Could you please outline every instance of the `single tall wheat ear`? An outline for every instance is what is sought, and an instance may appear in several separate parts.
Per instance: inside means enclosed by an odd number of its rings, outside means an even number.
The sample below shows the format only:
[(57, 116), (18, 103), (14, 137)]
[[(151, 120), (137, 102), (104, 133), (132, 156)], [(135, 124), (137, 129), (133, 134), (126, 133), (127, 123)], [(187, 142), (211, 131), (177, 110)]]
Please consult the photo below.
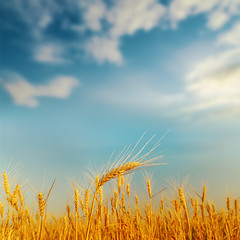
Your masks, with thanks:
[(90, 233), (91, 223), (96, 196), (98, 192), (98, 190), (108, 182), (120, 176), (127, 175), (131, 173), (135, 172), (141, 169), (150, 167), (154, 165), (159, 165), (164, 163), (157, 163), (155, 162), (163, 156), (159, 155), (152, 156), (153, 151), (159, 147), (161, 139), (146, 153), (143, 153), (147, 146), (152, 140), (154, 136), (137, 152), (136, 149), (142, 138), (141, 138), (133, 148), (134, 149), (130, 149), (130, 147), (124, 148), (122, 152), (118, 155), (112, 165), (107, 167), (105, 171), (99, 176), (95, 176), (95, 189), (92, 200), (90, 211), (88, 218), (86, 234), (85, 239), (88, 240), (90, 237)]
[(55, 178), (46, 197), (44, 201), (44, 196), (42, 192), (41, 191), (38, 195), (38, 204), (40, 216), (41, 220), (40, 221), (39, 231), (38, 240), (41, 240), (42, 236), (43, 222), (44, 215), (47, 202), (48, 199), (55, 183), (56, 179)]

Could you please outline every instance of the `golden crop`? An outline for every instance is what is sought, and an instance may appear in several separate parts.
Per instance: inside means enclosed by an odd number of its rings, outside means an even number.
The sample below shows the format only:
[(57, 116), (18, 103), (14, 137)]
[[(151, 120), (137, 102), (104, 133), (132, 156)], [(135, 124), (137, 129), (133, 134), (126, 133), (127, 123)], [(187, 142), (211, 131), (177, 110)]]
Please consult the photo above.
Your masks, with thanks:
[(137, 195), (132, 196), (130, 183), (119, 179), (123, 176), (121, 175), (117, 176), (119, 183), (109, 196), (103, 196), (102, 187), (102, 183), (105, 179), (97, 180), (96, 188), (91, 195), (88, 188), (82, 197), (76, 188), (74, 190), (74, 207), (66, 206), (66, 211), (65, 215), (59, 217), (49, 216), (45, 210), (45, 206), (47, 202), (42, 192), (38, 193), (38, 198), (36, 202), (38, 205), (38, 212), (33, 212), (25, 206), (24, 199), (21, 192), (19, 183), (11, 194), (7, 176), (5, 172), (3, 176), (4, 182), (5, 196), (6, 204), (0, 203), (0, 216), (1, 220), (0, 231), (0, 239), (60, 239), (64, 240), (71, 239), (107, 239), (160, 239), (164, 240), (177, 239), (240, 239), (240, 232), (239, 205), (237, 200), (234, 201), (232, 206), (230, 197), (226, 201), (226, 210), (216, 211), (215, 206), (206, 201), (206, 186), (203, 190), (202, 196), (192, 197), (188, 202), (185, 198), (184, 192), (181, 186), (178, 190), (178, 195), (175, 199), (169, 200), (159, 199), (159, 208), (152, 207), (151, 183), (148, 179), (146, 183), (147, 192), (146, 199), (141, 203)]
[[(50, 240), (54, 239), (65, 240), (108, 240), (112, 239), (121, 240), (152, 240), (156, 239), (163, 240), (189, 240), (194, 239), (204, 240), (208, 239), (225, 240), (240, 240), (240, 229), (239, 206), (238, 200), (233, 201), (228, 197), (226, 200), (226, 210), (216, 211), (215, 205), (207, 201), (205, 185), (201, 194), (197, 194), (189, 198), (185, 196), (184, 188), (180, 186), (175, 189), (175, 197), (161, 198), (161, 191), (155, 194), (152, 188), (150, 179), (146, 179), (146, 194), (144, 199), (132, 192), (131, 185), (124, 176), (143, 168), (153, 165), (152, 161), (156, 158), (149, 158), (149, 153), (141, 155), (142, 149), (137, 154), (133, 155), (133, 151), (123, 153), (113, 165), (108, 167), (103, 173), (95, 175), (91, 186), (86, 186), (84, 191), (74, 186), (73, 193), (74, 198), (71, 206), (67, 205), (64, 216), (50, 216), (47, 212), (47, 208), (48, 198), (54, 186), (55, 180), (48, 193), (40, 192), (37, 194), (35, 203), (38, 208), (34, 210), (26, 206), (24, 197), (21, 191), (21, 185), (9, 186), (9, 181), (7, 173), (3, 172), (3, 194), (1, 194), (0, 209), (0, 239), (5, 240)], [(115, 189), (111, 189), (111, 193), (104, 196), (104, 190), (105, 184), (116, 179), (116, 185)], [(16, 187), (11, 192), (12, 187)]]

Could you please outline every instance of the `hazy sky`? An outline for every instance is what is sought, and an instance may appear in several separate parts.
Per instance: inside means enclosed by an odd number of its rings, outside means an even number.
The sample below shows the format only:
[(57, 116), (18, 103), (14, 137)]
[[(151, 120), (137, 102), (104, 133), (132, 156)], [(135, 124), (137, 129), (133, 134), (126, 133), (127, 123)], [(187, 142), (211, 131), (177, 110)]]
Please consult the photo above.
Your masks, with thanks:
[(9, 0), (0, 2), (0, 171), (6, 170), (10, 160), (12, 168), (18, 164), (19, 175), (27, 180), (40, 190), (47, 190), (41, 188), (44, 177), (50, 182), (57, 177), (55, 195), (61, 196), (64, 186), (69, 186), (66, 179), (79, 179), (88, 168), (96, 169), (107, 162), (113, 151), (119, 152), (126, 145), (135, 144), (145, 131), (142, 145), (156, 132), (155, 142), (169, 130), (159, 149), (164, 156), (163, 161), (169, 164), (149, 170), (157, 184), (165, 187), (168, 176), (182, 179), (189, 175), (189, 182), (197, 188), (206, 183), (213, 197), (218, 198), (221, 194), (239, 197), (240, 165), (240, 0), (175, 0), (171, 1), (143, 0), (64, 0), (58, 1), (50, 0)]

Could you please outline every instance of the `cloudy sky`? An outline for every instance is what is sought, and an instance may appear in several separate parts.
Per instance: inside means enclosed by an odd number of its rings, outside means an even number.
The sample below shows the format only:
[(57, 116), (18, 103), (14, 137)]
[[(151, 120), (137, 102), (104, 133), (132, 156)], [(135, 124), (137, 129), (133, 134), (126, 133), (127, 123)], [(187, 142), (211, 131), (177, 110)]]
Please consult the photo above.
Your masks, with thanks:
[(189, 182), (198, 189), (203, 184), (207, 184), (214, 198), (218, 198), (219, 194), (240, 197), (238, 190), (240, 162), (240, 19), (240, 0), (211, 0), (207, 1), (189, 0), (120, 0), (63, 0), (59, 1), (39, 0), (28, 1), (20, 0), (1, 1), (0, 8), (0, 165), (1, 172), (7, 169), (10, 161), (13, 169), (17, 164), (20, 174), (30, 181), (34, 181), (33, 186), (40, 189), (44, 178), (50, 181), (56, 176), (56, 194), (61, 195), (61, 190), (68, 178), (77, 179), (89, 168), (97, 168), (106, 163), (114, 151), (119, 152), (126, 145), (135, 144), (145, 131), (142, 145), (154, 134), (156, 141), (169, 131), (163, 139), (159, 150), (168, 164), (149, 171), (153, 174), (153, 179), (164, 187), (169, 176), (182, 179), (189, 175)]

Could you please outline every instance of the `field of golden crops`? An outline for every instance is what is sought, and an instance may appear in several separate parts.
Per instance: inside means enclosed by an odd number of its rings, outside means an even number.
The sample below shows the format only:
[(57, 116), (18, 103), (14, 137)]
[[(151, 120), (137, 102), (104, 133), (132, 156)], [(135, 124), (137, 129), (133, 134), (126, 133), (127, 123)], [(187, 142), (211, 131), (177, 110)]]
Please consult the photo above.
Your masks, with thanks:
[[(38, 211), (32, 212), (25, 204), (24, 198), (22, 195), (20, 186), (18, 183), (13, 192), (10, 191), (7, 174), (4, 171), (3, 178), (3, 182), (5, 193), (4, 198), (0, 204), (0, 214), (1, 218), (0, 233), (0, 239), (60, 239), (64, 240), (71, 239), (118, 239), (159, 239), (163, 240), (178, 239), (240, 239), (240, 228), (239, 207), (237, 199), (232, 203), (231, 199), (227, 198), (226, 203), (226, 210), (216, 211), (214, 205), (206, 201), (206, 187), (204, 187), (201, 196), (191, 197), (188, 202), (185, 198), (184, 192), (181, 186), (178, 190), (178, 196), (172, 200), (165, 200), (158, 197), (162, 194), (157, 195), (152, 193), (150, 179), (146, 183), (148, 194), (144, 201), (140, 201), (137, 195), (132, 196), (131, 191), (131, 186), (120, 173), (125, 170), (128, 171), (138, 163), (132, 163), (133, 166), (123, 165), (121, 169), (114, 169), (100, 178), (96, 177), (95, 181), (96, 185), (94, 189), (86, 189), (81, 195), (76, 187), (74, 193), (75, 200), (72, 206), (67, 205), (65, 215), (56, 217), (52, 215), (49, 216), (46, 211), (47, 202), (50, 192), (45, 194), (40, 192), (37, 199)], [(117, 186), (109, 196), (103, 196), (102, 188), (105, 183), (117, 177)], [(152, 206), (152, 198), (159, 198), (159, 208)]]
[[(154, 161), (156, 158), (148, 158), (151, 151), (141, 156), (141, 149), (136, 155), (132, 156), (132, 151), (118, 156), (118, 160), (101, 173), (95, 175), (92, 179), (92, 185), (81, 188), (77, 187), (73, 184), (73, 191), (74, 200), (71, 204), (66, 206), (65, 214), (61, 216), (48, 215), (47, 208), (49, 197), (54, 189), (54, 181), (48, 192), (41, 192), (37, 193), (35, 204), (37, 210), (26, 206), (24, 197), (21, 190), (21, 184), (16, 184), (16, 186), (9, 186), (9, 175), (5, 172), (3, 173), (2, 184), (2, 190), (0, 206), (0, 239), (13, 240), (23, 239), (42, 240), (53, 239), (68, 240), (72, 239), (77, 240), (108, 240), (112, 239), (121, 240), (130, 239), (139, 240), (146, 239), (151, 240), (155, 239), (168, 240), (176, 239), (183, 240), (198, 239), (202, 240), (211, 239), (222, 240), (224, 239), (235, 240), (240, 240), (240, 229), (239, 204), (237, 200), (226, 198), (226, 205), (225, 210), (216, 210), (215, 205), (206, 201), (206, 187), (204, 186), (202, 192), (186, 197), (183, 186), (175, 186), (175, 194), (167, 198), (162, 198), (162, 193), (163, 189), (157, 193), (153, 193), (150, 179), (146, 178), (147, 195), (143, 198), (131, 192), (131, 184), (127, 180), (126, 175), (150, 166), (155, 165)], [(103, 189), (108, 182), (116, 182), (108, 195), (104, 196)]]

